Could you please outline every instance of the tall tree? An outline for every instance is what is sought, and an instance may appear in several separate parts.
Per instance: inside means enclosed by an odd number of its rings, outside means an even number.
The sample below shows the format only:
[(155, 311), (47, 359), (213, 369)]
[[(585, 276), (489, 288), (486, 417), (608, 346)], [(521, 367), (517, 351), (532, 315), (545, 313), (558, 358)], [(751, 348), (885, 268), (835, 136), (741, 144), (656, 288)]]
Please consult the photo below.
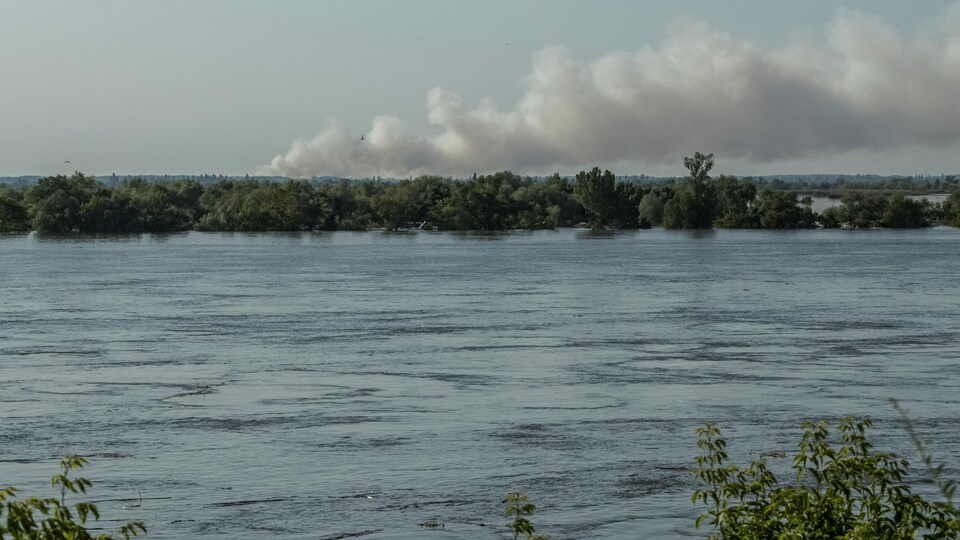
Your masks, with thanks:
[(668, 228), (697, 229), (711, 229), (717, 212), (717, 202), (716, 191), (710, 180), (709, 171), (714, 167), (714, 154), (703, 154), (696, 152), (693, 157), (685, 157), (683, 163), (689, 174), (679, 187), (676, 196), (668, 202), (664, 210), (664, 226)]
[(583, 207), (588, 215), (588, 224), (591, 228), (600, 229), (610, 225), (616, 211), (616, 183), (614, 174), (608, 170), (601, 172), (599, 167), (594, 167), (590, 172), (582, 171), (577, 174), (573, 189), (574, 196)]

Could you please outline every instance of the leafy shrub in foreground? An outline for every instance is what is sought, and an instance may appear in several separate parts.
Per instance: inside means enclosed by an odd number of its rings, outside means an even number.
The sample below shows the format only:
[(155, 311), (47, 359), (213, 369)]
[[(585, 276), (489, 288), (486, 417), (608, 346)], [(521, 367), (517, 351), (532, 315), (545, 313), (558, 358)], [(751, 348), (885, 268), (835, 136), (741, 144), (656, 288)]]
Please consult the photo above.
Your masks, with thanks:
[[(91, 515), (95, 520), (99, 520), (99, 512), (96, 504), (85, 502), (78, 502), (71, 507), (66, 504), (67, 491), (73, 494), (86, 493), (86, 489), (93, 484), (83, 477), (69, 478), (70, 470), (82, 468), (87, 462), (84, 458), (77, 456), (66, 456), (60, 462), (61, 473), (52, 477), (51, 484), (60, 491), (59, 499), (54, 497), (42, 499), (34, 496), (23, 499), (16, 499), (17, 489), (12, 487), (0, 488), (0, 538), (40, 540), (112, 540), (116, 537), (107, 534), (93, 535), (86, 529), (86, 522)], [(141, 532), (146, 532), (146, 527), (142, 522), (136, 521), (121, 526), (117, 533), (117, 537), (127, 540)]]
[(939, 470), (933, 469), (937, 484), (948, 498), (946, 502), (930, 502), (912, 492), (904, 480), (908, 470), (908, 461), (890, 453), (871, 452), (872, 445), (864, 435), (871, 421), (845, 418), (838, 425), (841, 442), (840, 447), (832, 446), (827, 423), (805, 423), (803, 437), (792, 466), (796, 474), (796, 483), (780, 484), (762, 458), (744, 468), (728, 462), (726, 443), (717, 427), (709, 423), (697, 430), (699, 448), (706, 453), (698, 456), (694, 476), (707, 486), (694, 492), (693, 501), (707, 506), (707, 511), (695, 522), (698, 529), (704, 522), (715, 528), (709, 538), (720, 539), (910, 539), (919, 537), (929, 539), (960, 539), (960, 515), (939, 480)]
[(518, 540), (522, 534), (526, 540), (550, 540), (548, 535), (536, 533), (533, 524), (526, 518), (533, 515), (536, 508), (534, 504), (529, 502), (527, 498), (522, 492), (515, 491), (508, 494), (504, 502), (506, 506), (506, 514), (508, 518), (513, 518), (513, 520), (507, 524), (508, 528), (513, 535), (514, 540)]

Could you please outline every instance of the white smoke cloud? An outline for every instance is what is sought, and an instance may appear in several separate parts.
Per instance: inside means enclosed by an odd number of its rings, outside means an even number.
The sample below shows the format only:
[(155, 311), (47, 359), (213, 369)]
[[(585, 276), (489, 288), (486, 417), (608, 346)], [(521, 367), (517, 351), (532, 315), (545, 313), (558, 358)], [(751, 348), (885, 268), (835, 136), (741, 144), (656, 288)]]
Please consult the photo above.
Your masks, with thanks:
[(442, 174), (463, 175), (507, 169), (523, 172), (549, 172), (560, 166), (578, 167), (622, 161), (652, 164), (673, 163), (697, 149), (724, 157), (752, 162), (773, 162), (856, 151), (883, 150), (908, 145), (930, 147), (954, 145), (960, 142), (960, 35), (955, 30), (960, 19), (960, 7), (954, 6), (920, 38), (909, 40), (871, 15), (840, 11), (824, 44), (798, 44), (768, 53), (744, 41), (699, 25), (675, 34), (658, 48), (646, 48), (634, 53), (612, 52), (586, 66), (572, 59), (564, 48), (547, 48), (535, 55), (524, 93), (513, 110), (501, 111), (486, 101), (472, 110), (455, 93), (438, 87), (428, 93), (428, 119), (442, 131), (437, 136), (421, 136), (406, 131), (400, 119), (377, 116), (363, 142), (335, 123), (310, 140), (297, 140), (286, 154), (279, 155), (257, 172), (295, 177)]

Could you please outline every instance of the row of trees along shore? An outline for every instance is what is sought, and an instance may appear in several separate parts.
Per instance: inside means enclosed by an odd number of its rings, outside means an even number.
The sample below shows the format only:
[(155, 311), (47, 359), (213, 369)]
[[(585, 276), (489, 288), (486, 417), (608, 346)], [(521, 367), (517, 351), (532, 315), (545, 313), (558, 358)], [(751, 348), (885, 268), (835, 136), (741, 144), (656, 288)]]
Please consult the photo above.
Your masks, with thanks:
[(618, 181), (612, 172), (596, 168), (578, 173), (572, 181), (557, 175), (540, 181), (506, 171), (465, 180), (428, 176), (396, 182), (368, 181), (315, 182), (301, 181), (224, 180), (207, 185), (191, 179), (152, 183), (135, 177), (112, 187), (80, 172), (39, 179), (35, 185), (15, 187), (0, 185), (0, 232), (33, 231), (48, 233), (84, 232), (99, 233), (198, 231), (293, 231), (427, 228), (445, 230), (547, 229), (585, 225), (595, 229), (632, 229), (658, 227), (681, 229), (738, 228), (742, 229), (859, 228), (918, 228), (941, 224), (960, 227), (960, 189), (952, 176), (936, 187), (953, 192), (944, 203), (911, 199), (899, 185), (873, 184), (844, 189), (839, 205), (818, 213), (811, 210), (811, 195), (829, 187), (789, 184), (728, 176), (710, 177), (714, 156), (697, 153), (683, 160), (688, 176), (669, 182)]

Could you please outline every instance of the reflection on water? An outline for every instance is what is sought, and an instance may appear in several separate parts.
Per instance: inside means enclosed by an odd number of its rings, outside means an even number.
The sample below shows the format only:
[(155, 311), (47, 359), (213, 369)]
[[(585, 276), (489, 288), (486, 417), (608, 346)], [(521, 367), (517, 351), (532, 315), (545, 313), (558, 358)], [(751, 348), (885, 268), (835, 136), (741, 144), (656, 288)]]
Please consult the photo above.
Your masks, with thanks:
[[(911, 411), (938, 456), (960, 465), (960, 436), (956, 435), (960, 299), (960, 231), (941, 228), (920, 231), (806, 232), (718, 231), (701, 234), (656, 230), (601, 235), (571, 230), (479, 235), (436, 233), (185, 234), (108, 237), (0, 236), (0, 481), (46, 494), (57, 457), (70, 452), (90, 456), (89, 476), (106, 518), (147, 521), (151, 538), (318, 538), (362, 534), (367, 538), (501, 538), (501, 498), (511, 489), (524, 489), (540, 507), (535, 523), (558, 538), (673, 538), (694, 536), (690, 468), (696, 453), (694, 427), (706, 420), (718, 421), (730, 439), (732, 458), (743, 461), (765, 452), (793, 452), (802, 420), (870, 414), (883, 447), (913, 455), (885, 400), (895, 396)], [(142, 493), (141, 507), (128, 503)]]

